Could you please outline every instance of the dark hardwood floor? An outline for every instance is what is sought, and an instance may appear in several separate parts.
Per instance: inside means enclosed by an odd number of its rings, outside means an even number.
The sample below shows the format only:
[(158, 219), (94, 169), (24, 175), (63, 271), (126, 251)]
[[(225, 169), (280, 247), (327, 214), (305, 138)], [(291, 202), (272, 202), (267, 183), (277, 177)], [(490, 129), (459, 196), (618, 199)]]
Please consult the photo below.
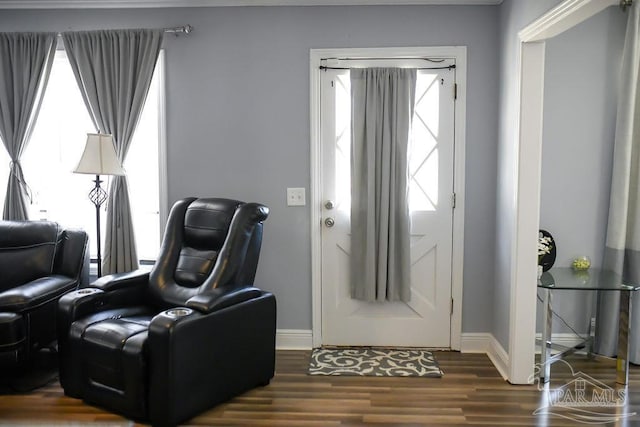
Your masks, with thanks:
[[(602, 403), (596, 408), (583, 408), (596, 413), (577, 412), (555, 405), (551, 408), (558, 414), (533, 414), (546, 405), (548, 397), (564, 391), (565, 402), (573, 397), (565, 391), (573, 389), (573, 379), (587, 380), (587, 395), (591, 396), (590, 385), (600, 389), (612, 388), (615, 394), (615, 361), (606, 359), (587, 360), (585, 356), (574, 355), (569, 360), (576, 376), (562, 363), (553, 364), (549, 392), (540, 391), (535, 385), (514, 386), (504, 381), (486, 355), (451, 352), (434, 352), (445, 375), (441, 379), (307, 376), (306, 373), (309, 351), (277, 351), (277, 374), (269, 386), (255, 389), (203, 413), (184, 425), (213, 426), (342, 426), (346, 425), (405, 426), (442, 426), (465, 425), (506, 426), (575, 426), (583, 425), (640, 426), (640, 367), (632, 367), (630, 384), (626, 391), (626, 404), (621, 407), (604, 408), (606, 401), (602, 393), (597, 395)], [(31, 393), (0, 393), (0, 425), (54, 425), (77, 426), (99, 424), (107, 426), (140, 425), (103, 410), (64, 396), (58, 382), (54, 382)], [(638, 414), (610, 423), (598, 418), (603, 414), (621, 418), (634, 412)], [(585, 417), (576, 422), (575, 417)]]

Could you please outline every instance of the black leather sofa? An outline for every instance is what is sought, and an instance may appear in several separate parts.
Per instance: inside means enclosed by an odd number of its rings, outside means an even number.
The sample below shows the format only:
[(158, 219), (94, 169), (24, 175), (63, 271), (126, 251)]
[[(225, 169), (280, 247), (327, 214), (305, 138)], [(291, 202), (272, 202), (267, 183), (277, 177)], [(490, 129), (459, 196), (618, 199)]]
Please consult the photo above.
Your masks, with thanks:
[(58, 300), (62, 295), (79, 287), (82, 282), (88, 282), (88, 238), (84, 231), (78, 230), (62, 229), (57, 223), (41, 221), (0, 221), (0, 370), (9, 371), (26, 366), (37, 349), (50, 346), (57, 338), (55, 327)]
[(58, 322), (60, 365), (60, 381), (66, 395), (82, 399), (135, 420), (150, 421), (154, 426), (179, 424), (214, 405), (259, 385), (267, 385), (274, 374), (275, 351), (276, 301), (272, 294), (253, 287), (262, 238), (263, 221), (268, 217), (268, 207), (226, 199), (201, 199), (189, 198), (177, 202), (171, 210), (158, 259), (150, 273), (141, 271), (105, 276), (85, 288), (66, 295), (60, 300)]

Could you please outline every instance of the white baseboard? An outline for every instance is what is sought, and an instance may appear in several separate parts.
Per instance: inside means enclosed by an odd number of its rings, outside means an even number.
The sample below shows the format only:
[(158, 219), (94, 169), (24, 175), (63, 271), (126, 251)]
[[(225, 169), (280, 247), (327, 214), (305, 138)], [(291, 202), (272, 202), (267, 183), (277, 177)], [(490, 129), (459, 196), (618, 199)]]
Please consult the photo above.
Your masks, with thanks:
[(509, 358), (508, 354), (491, 333), (463, 333), (461, 337), (461, 353), (485, 353), (489, 358), (503, 378), (506, 380), (508, 377)]
[(276, 332), (276, 349), (281, 350), (308, 350), (312, 348), (312, 330), (284, 329), (278, 329)]
[(494, 337), (489, 333), (462, 333), (461, 338), (461, 347), (460, 351), (463, 353), (487, 353), (489, 349), (490, 345), (490, 340)]
[[(461, 337), (461, 352), (466, 353), (486, 353), (496, 368), (505, 380), (508, 378), (509, 366), (509, 355), (502, 346), (491, 333), (463, 333)], [(567, 347), (571, 347), (578, 344), (581, 340), (572, 333), (553, 333), (551, 342)], [(540, 347), (538, 343), (536, 346), (536, 354), (540, 354)], [(536, 337), (537, 341), (541, 339), (541, 334), (537, 333)]]
[(502, 346), (495, 338), (492, 334), (491, 336), (490, 341), (490, 347), (488, 353), (487, 351), (488, 356), (492, 362), (503, 378), (503, 379), (508, 380), (509, 376), (508, 375), (510, 363), (509, 356), (506, 350)]

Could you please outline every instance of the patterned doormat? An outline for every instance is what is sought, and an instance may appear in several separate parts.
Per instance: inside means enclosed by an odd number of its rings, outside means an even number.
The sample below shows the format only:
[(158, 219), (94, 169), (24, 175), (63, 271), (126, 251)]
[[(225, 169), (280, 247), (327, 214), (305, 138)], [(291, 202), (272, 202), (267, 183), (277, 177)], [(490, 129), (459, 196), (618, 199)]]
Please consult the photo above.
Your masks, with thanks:
[(339, 347), (335, 348), (317, 348), (312, 350), (308, 372), (309, 375), (358, 376), (401, 377), (441, 377), (443, 374), (433, 354), (429, 351), (417, 349), (395, 349), (360, 347)]

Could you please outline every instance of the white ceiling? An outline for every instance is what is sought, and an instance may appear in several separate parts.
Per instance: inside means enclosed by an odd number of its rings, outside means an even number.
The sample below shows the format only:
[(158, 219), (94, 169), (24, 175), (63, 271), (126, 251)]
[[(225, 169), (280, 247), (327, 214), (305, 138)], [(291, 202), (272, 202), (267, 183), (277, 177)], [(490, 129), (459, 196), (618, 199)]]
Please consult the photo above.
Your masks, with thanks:
[(312, 6), (355, 5), (494, 5), (499, 4), (504, 0), (0, 0), (0, 9), (58, 9), (81, 8), (144, 8), (167, 7), (219, 7), (242, 6)]

